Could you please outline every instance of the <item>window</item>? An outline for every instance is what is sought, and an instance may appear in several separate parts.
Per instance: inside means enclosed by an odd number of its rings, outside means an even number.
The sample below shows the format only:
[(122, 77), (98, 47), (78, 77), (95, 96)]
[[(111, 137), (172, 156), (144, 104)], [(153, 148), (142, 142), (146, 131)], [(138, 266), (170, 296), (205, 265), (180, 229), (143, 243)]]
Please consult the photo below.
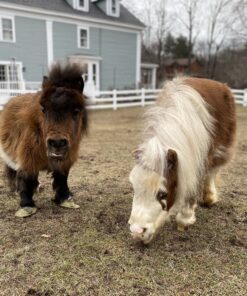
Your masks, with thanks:
[(117, 9), (116, 0), (112, 0), (111, 9), (112, 14), (116, 14), (117, 13)]
[(89, 11), (89, 0), (77, 0), (76, 3), (76, 4), (74, 8), (80, 10), (87, 12)]
[(120, 7), (119, 0), (108, 0), (107, 3), (107, 14), (111, 16), (118, 17), (119, 17), (120, 13)]
[(1, 17), (0, 15), (0, 41), (9, 42), (15, 42), (14, 21), (15, 20), (11, 17)]
[(0, 89), (19, 89), (21, 88), (23, 83), (22, 70), (22, 63), (18, 62), (12, 62), (0, 61)]
[(89, 29), (87, 28), (83, 28), (79, 27), (78, 30), (78, 47), (80, 48), (89, 49)]

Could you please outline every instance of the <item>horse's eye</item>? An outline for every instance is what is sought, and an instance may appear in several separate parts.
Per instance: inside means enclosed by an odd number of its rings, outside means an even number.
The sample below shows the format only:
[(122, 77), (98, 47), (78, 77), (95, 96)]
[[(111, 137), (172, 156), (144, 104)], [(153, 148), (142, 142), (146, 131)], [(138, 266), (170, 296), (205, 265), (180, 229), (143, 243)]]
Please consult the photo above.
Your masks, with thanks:
[(46, 109), (42, 106), (41, 105), (41, 110), (44, 114), (46, 111)]
[(167, 197), (167, 192), (161, 191), (162, 190), (158, 191), (157, 195), (157, 199), (160, 200), (165, 200)]
[(81, 109), (77, 108), (75, 108), (72, 113), (73, 113), (74, 116), (78, 115), (81, 111)]
[(163, 210), (167, 209), (166, 208), (166, 204), (167, 194), (168, 196), (167, 192), (166, 192), (159, 190), (156, 196), (157, 199), (161, 205)]

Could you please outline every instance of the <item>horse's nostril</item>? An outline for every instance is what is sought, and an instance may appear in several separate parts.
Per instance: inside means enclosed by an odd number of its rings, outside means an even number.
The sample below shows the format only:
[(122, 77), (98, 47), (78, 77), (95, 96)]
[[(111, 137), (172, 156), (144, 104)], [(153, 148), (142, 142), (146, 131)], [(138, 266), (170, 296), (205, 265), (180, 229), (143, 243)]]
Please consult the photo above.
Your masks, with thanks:
[(61, 141), (60, 139), (60, 147), (64, 147), (68, 145), (68, 143), (66, 139), (62, 139)]
[(56, 148), (63, 148), (67, 146), (68, 146), (68, 141), (65, 139), (48, 139), (48, 141), (47, 142), (49, 147)]

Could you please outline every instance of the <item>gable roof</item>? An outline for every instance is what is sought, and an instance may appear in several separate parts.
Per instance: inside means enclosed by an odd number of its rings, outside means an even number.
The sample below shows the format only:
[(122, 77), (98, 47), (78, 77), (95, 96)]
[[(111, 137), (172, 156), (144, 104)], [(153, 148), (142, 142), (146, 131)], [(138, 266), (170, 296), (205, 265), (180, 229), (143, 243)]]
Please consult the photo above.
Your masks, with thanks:
[(94, 2), (89, 1), (89, 12), (85, 12), (74, 9), (68, 4), (66, 0), (1, 0), (0, 3), (5, 2), (9, 4), (28, 6), (29, 8), (33, 8), (44, 9), (44, 10), (57, 12), (69, 14), (76, 16), (88, 17), (93, 19), (97, 19), (114, 22), (115, 24), (121, 23), (129, 25), (137, 26), (143, 28), (146, 26), (125, 8), (124, 6), (120, 4), (120, 17), (114, 17), (106, 15)]

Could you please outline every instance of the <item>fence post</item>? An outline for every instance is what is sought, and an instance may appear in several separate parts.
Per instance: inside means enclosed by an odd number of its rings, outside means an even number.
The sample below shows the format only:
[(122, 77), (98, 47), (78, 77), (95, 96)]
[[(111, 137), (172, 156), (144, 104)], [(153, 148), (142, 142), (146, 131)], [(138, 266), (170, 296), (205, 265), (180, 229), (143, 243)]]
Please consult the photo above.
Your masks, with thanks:
[(141, 106), (144, 107), (145, 105), (145, 90), (143, 87), (141, 90)]
[(113, 110), (117, 110), (117, 91), (115, 88), (113, 91)]
[(247, 89), (244, 90), (244, 95), (243, 106), (246, 107), (247, 107)]

